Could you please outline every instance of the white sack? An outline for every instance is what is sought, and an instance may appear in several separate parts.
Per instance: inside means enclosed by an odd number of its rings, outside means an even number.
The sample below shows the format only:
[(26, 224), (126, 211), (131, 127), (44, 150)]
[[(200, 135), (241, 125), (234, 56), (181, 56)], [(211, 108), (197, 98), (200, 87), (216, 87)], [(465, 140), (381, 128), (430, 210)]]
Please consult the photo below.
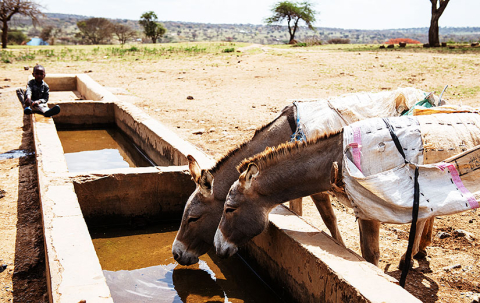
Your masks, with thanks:
[[(375, 220), (387, 223), (411, 223), (414, 188), (414, 166), (406, 163), (397, 149), (383, 119), (377, 118), (358, 122), (344, 128), (344, 146), (345, 150), (343, 166), (343, 175), (346, 192), (352, 203), (357, 218)], [(422, 130), (420, 125), (441, 119), (440, 115), (429, 116), (388, 118), (398, 137), (408, 161), (419, 165), (420, 200), (419, 219), (440, 215), (452, 214), (478, 207), (478, 195), (471, 194), (480, 190), (475, 182), (471, 182), (465, 187), (455, 169), (445, 169), (443, 164), (424, 165), (424, 151), (422, 139)], [(460, 124), (450, 123), (448, 127), (461, 128), (460, 134), (467, 136), (474, 132), (468, 139), (480, 133), (480, 128), (475, 128), (470, 124)], [(458, 114), (467, 116), (455, 116), (460, 120), (477, 121), (480, 126), (480, 116), (475, 114)], [(437, 131), (441, 137), (445, 132), (441, 128), (429, 127), (427, 136), (431, 141)], [(464, 140), (471, 146), (465, 146), (470, 149), (479, 144), (476, 140)], [(444, 153), (446, 159), (449, 155), (447, 147)], [(453, 140), (462, 141), (461, 137)]]
[(375, 117), (388, 117), (399, 116), (403, 111), (407, 110), (417, 102), (422, 100), (429, 94), (421, 90), (409, 87), (411, 88), (401, 88), (391, 91), (386, 91), (375, 93), (354, 93), (326, 99), (314, 100), (298, 100), (294, 102), (297, 107), (297, 116), (298, 126), (306, 137), (308, 139), (325, 134), (339, 131), (343, 127), (357, 121)]

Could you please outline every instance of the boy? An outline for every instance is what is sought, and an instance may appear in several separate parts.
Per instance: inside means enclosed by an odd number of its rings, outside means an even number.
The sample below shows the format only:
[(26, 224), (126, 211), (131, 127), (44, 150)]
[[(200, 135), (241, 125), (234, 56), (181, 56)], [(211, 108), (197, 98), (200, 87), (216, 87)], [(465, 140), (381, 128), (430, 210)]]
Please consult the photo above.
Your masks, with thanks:
[(21, 103), (24, 109), (24, 114), (30, 114), (33, 112), (41, 113), (46, 117), (50, 117), (59, 113), (60, 109), (59, 104), (49, 109), (46, 103), (48, 102), (49, 96), (49, 86), (43, 80), (46, 74), (44, 67), (40, 65), (36, 65), (33, 70), (32, 74), (34, 78), (28, 82), (26, 90), (19, 88), (16, 90), (17, 96)]

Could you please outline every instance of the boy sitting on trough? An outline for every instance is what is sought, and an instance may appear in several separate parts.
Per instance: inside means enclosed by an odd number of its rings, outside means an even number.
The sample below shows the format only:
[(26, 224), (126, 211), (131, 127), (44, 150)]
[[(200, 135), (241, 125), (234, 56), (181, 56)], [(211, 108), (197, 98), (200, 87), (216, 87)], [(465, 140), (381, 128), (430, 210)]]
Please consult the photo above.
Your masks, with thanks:
[(42, 114), (46, 117), (50, 117), (59, 113), (60, 111), (60, 106), (56, 105), (50, 109), (48, 108), (47, 104), (49, 97), (49, 86), (43, 80), (46, 74), (44, 67), (40, 65), (36, 65), (33, 70), (32, 76), (33, 74), (34, 79), (28, 81), (27, 85), (26, 90), (19, 88), (16, 90), (17, 96), (22, 105), (24, 109), (24, 114), (30, 114), (34, 112)]

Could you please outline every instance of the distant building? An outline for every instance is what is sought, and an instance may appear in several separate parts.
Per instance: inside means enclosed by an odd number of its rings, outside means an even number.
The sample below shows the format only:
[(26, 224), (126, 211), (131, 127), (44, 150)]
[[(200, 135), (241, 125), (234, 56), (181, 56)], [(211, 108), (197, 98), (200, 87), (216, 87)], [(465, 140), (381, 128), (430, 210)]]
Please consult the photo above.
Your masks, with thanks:
[(32, 38), (29, 42), (25, 43), (28, 45), (33, 46), (46, 45), (50, 45), (47, 42), (40, 38)]

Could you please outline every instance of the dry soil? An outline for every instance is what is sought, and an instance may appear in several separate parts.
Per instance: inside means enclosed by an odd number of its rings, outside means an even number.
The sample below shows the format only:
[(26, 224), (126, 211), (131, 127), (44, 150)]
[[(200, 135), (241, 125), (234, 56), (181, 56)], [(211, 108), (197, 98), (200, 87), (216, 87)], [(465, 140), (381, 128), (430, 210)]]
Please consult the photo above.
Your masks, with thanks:
[[(227, 54), (205, 54), (183, 58), (160, 57), (153, 60), (137, 59), (128, 61), (112, 58), (101, 58), (91, 61), (66, 62), (55, 60), (41, 62), (49, 73), (88, 73), (96, 81), (108, 88), (122, 100), (132, 103), (217, 159), (229, 150), (252, 136), (255, 129), (275, 118), (279, 111), (293, 99), (320, 98), (354, 92), (387, 90), (408, 86), (437, 92), (446, 85), (451, 85), (444, 96), (452, 103), (479, 106), (480, 96), (478, 83), (480, 56), (472, 54), (413, 53), (407, 51), (349, 52), (324, 51), (320, 48), (305, 49), (295, 48), (281, 50), (255, 46), (251, 49)], [(0, 265), (4, 265), (0, 270), (0, 302), (42, 302), (46, 291), (41, 220), (39, 213), (35, 159), (31, 154), (26, 156), (0, 160)], [(439, 218), (435, 221), (433, 242), (426, 259), (416, 261), (408, 277), (406, 289), (424, 302), (452, 302), (471, 303), (480, 291), (480, 211), (469, 211), (458, 215)], [(17, 150), (33, 153), (31, 121), (23, 116), (14, 88), (24, 86), (31, 70), (24, 70), (25, 62), (8, 64), (0, 63), (0, 106), (2, 113), (0, 120), (0, 157)], [(384, 225), (381, 232), (381, 270), (398, 279), (400, 274), (397, 264), (406, 247), (409, 225)], [(348, 247), (359, 254), (358, 228), (350, 210), (334, 202), (342, 234)], [(311, 200), (307, 197), (304, 201), (304, 217), (320, 228), (326, 230)]]

